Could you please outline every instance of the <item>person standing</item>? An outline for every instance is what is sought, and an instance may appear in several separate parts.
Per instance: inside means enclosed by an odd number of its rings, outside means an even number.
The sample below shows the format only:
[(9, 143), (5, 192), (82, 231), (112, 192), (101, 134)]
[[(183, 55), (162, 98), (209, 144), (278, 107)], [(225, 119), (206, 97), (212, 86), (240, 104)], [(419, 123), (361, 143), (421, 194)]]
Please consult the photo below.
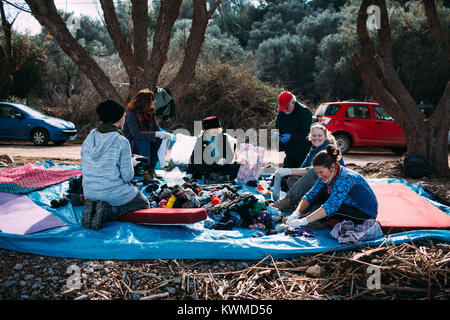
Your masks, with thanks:
[(308, 107), (298, 102), (293, 94), (288, 91), (284, 91), (277, 97), (278, 107), (278, 114), (275, 123), (275, 128), (279, 130), (280, 151), (284, 151), (286, 156), (283, 162), (283, 168), (296, 168), (300, 167), (306, 157), (311, 146), (311, 144), (308, 138), (312, 121), (312, 114)]

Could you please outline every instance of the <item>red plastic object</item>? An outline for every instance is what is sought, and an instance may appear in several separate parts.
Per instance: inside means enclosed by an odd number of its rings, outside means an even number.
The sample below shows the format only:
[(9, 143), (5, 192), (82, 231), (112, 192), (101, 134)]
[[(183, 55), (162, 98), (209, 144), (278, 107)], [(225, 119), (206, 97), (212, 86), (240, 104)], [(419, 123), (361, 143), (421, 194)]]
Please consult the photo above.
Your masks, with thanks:
[(173, 225), (188, 224), (192, 224), (207, 219), (207, 214), (206, 209), (202, 208), (150, 208), (126, 213), (119, 218), (119, 221), (124, 221), (139, 224)]
[(214, 195), (211, 199), (211, 202), (215, 205), (219, 204), (221, 203), (220, 199), (216, 196), (218, 195)]
[(378, 202), (378, 211), (377, 220), (385, 233), (390, 233), (418, 229), (450, 229), (450, 216), (427, 201), (427, 200), (405, 186), (398, 183), (393, 183), (389, 184), (382, 184), (370, 185), (376, 195)]

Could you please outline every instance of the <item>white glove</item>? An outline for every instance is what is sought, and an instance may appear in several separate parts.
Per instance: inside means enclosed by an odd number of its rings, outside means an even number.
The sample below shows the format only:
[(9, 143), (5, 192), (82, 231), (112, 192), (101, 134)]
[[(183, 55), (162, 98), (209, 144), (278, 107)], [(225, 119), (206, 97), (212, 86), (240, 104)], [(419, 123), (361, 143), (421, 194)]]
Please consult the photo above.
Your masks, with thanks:
[(156, 138), (165, 139), (171, 139), (172, 135), (169, 133), (162, 131), (157, 131), (155, 132), (155, 136)]
[(136, 157), (132, 156), (131, 160), (133, 168), (137, 165), (140, 161), (137, 160)]
[(287, 222), (287, 225), (291, 227), (296, 228), (303, 226), (305, 226), (309, 223), (308, 222), (305, 216), (304, 218), (298, 219), (293, 219)]
[(287, 218), (285, 223), (288, 224), (289, 224), (290, 221), (297, 219), (300, 217), (300, 212), (296, 210)]
[(221, 158), (218, 162), (219, 163), (217, 164), (222, 166), (226, 164), (226, 159), (225, 158)]
[(276, 170), (275, 174), (279, 174), (282, 177), (289, 175), (291, 175), (291, 169), (289, 168), (280, 168)]

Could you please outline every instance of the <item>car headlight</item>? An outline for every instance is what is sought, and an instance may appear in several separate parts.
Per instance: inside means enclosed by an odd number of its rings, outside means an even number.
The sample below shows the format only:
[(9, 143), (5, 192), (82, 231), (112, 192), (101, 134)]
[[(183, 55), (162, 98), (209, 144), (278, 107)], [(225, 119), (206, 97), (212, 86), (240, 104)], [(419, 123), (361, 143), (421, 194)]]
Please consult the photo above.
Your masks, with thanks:
[(47, 123), (58, 128), (64, 129), (65, 127), (66, 129), (66, 125), (65, 125), (60, 122), (56, 120), (51, 119), (47, 119), (46, 121), (45, 119), (46, 123)]

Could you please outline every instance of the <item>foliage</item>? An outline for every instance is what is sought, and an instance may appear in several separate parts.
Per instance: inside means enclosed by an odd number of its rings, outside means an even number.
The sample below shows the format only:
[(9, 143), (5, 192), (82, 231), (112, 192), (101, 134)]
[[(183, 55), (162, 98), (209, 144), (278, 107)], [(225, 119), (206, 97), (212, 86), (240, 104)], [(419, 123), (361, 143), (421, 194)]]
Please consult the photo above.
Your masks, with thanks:
[[(39, 43), (35, 41), (27, 35), (24, 35), (13, 32), (12, 37), (12, 44), (13, 58), (16, 64), (16, 68), (11, 75), (12, 83), (6, 85), (0, 92), (0, 98), (5, 98), (9, 96), (26, 97), (30, 90), (40, 82), (40, 77), (39, 72), (44, 64), (45, 56), (45, 51), (40, 47)], [(6, 57), (4, 51), (3, 35), (0, 39), (0, 64), (1, 66), (5, 65)]]
[(219, 118), (224, 128), (236, 129), (265, 128), (276, 116), (275, 102), (280, 89), (266, 85), (255, 77), (248, 68), (216, 63), (198, 70), (195, 80), (189, 87), (181, 100), (177, 104), (176, 117), (170, 127), (175, 128), (184, 128), (193, 133), (193, 121), (201, 121), (204, 117), (215, 115)]

